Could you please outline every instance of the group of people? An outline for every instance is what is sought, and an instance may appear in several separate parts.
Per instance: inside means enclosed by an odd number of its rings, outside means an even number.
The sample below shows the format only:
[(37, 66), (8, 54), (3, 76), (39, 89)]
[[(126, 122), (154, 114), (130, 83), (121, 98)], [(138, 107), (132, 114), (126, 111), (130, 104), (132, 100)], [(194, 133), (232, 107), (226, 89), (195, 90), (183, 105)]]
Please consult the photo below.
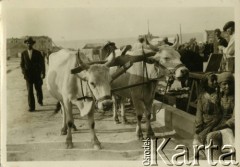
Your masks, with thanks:
[(214, 30), (214, 36), (215, 40), (211, 39), (205, 43), (200, 42), (199, 44), (196, 40), (196, 38), (192, 38), (186, 43), (180, 45), (178, 49), (181, 52), (192, 52), (196, 54), (201, 58), (203, 62), (207, 62), (211, 54), (222, 54), (223, 58), (220, 69), (222, 71), (229, 71), (234, 72), (234, 53), (235, 49), (234, 44), (234, 39), (235, 25), (234, 21), (229, 21), (223, 26), (223, 30), (226, 34), (225, 39), (220, 29), (218, 28)]
[(234, 146), (234, 129), (235, 125), (234, 114), (234, 75), (230, 72), (224, 72), (217, 75), (210, 72), (205, 74), (205, 75), (201, 81), (201, 92), (198, 98), (195, 125), (195, 133), (194, 137), (193, 144), (202, 145), (208, 145), (212, 139), (213, 144), (218, 146), (218, 150), (213, 150), (213, 158), (218, 159), (221, 154), (221, 149), (222, 145), (226, 144)]

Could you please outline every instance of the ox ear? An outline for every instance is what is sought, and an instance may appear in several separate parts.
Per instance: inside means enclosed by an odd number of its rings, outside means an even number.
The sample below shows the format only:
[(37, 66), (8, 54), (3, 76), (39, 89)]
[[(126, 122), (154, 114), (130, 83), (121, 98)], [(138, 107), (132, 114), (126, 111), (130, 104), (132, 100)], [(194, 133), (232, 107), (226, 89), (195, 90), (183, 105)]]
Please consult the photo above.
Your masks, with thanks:
[(158, 53), (151, 57), (149, 57), (145, 60), (147, 60), (147, 63), (152, 64), (159, 64), (160, 62), (160, 58), (159, 51)]

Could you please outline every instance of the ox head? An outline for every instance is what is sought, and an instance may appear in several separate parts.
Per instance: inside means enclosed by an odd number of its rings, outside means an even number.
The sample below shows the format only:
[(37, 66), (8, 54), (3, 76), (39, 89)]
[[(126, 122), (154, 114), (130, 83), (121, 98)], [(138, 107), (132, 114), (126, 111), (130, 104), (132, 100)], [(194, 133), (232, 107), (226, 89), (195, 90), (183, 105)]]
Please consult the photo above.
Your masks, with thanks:
[(95, 100), (99, 109), (101, 109), (105, 111), (111, 109), (113, 104), (111, 96), (111, 85), (110, 87), (111, 77), (109, 67), (112, 62), (113, 62), (115, 58), (115, 54), (111, 54), (105, 64), (94, 64), (90, 65), (85, 63), (79, 58), (80, 70), (79, 70), (77, 75), (82, 79), (86, 81), (91, 92), (93, 97)]
[(85, 79), (88, 83), (89, 88), (91, 91), (97, 103), (99, 109), (108, 110), (112, 107), (111, 91), (111, 87), (110, 84), (111, 78), (110, 74), (109, 69), (106, 65), (100, 64), (96, 64), (89, 66), (84, 75), (84, 81)]
[(181, 81), (185, 81), (188, 77), (189, 73), (189, 70), (184, 66), (180, 60), (181, 57), (179, 53), (175, 50), (178, 45), (179, 41), (179, 37), (177, 36), (175, 43), (174, 42), (173, 46), (163, 46), (159, 47), (159, 51), (156, 54), (156, 55), (150, 58), (148, 58), (165, 69), (174, 75), (175, 79), (177, 79)]

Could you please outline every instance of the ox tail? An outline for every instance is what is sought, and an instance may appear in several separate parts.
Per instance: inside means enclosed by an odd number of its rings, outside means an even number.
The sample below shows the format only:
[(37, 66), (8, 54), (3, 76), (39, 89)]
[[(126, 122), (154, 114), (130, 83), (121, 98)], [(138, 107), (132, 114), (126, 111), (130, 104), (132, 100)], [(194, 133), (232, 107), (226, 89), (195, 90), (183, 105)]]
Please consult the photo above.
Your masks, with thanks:
[(60, 102), (57, 102), (56, 107), (54, 111), (54, 114), (56, 114), (61, 110), (61, 106)]

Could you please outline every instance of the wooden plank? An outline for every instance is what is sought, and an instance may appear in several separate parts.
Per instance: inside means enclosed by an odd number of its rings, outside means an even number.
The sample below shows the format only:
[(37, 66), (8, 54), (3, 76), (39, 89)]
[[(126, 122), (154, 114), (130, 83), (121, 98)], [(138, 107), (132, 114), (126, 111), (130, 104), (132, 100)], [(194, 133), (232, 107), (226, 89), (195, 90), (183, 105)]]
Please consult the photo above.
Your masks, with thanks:
[(219, 69), (223, 58), (223, 54), (211, 54), (206, 68), (205, 72), (217, 72)]
[[(195, 116), (183, 111), (179, 109), (163, 103), (158, 102), (157, 104), (155, 101), (153, 109), (154, 107), (155, 112), (162, 110), (160, 109), (165, 109), (164, 118), (164, 123), (165, 127), (172, 129), (170, 130), (175, 130), (178, 135), (184, 138), (192, 138), (194, 131), (195, 126), (194, 125), (195, 120)], [(157, 113), (157, 117), (156, 115), (157, 120), (156, 121), (162, 120), (162, 114), (164, 113)]]

